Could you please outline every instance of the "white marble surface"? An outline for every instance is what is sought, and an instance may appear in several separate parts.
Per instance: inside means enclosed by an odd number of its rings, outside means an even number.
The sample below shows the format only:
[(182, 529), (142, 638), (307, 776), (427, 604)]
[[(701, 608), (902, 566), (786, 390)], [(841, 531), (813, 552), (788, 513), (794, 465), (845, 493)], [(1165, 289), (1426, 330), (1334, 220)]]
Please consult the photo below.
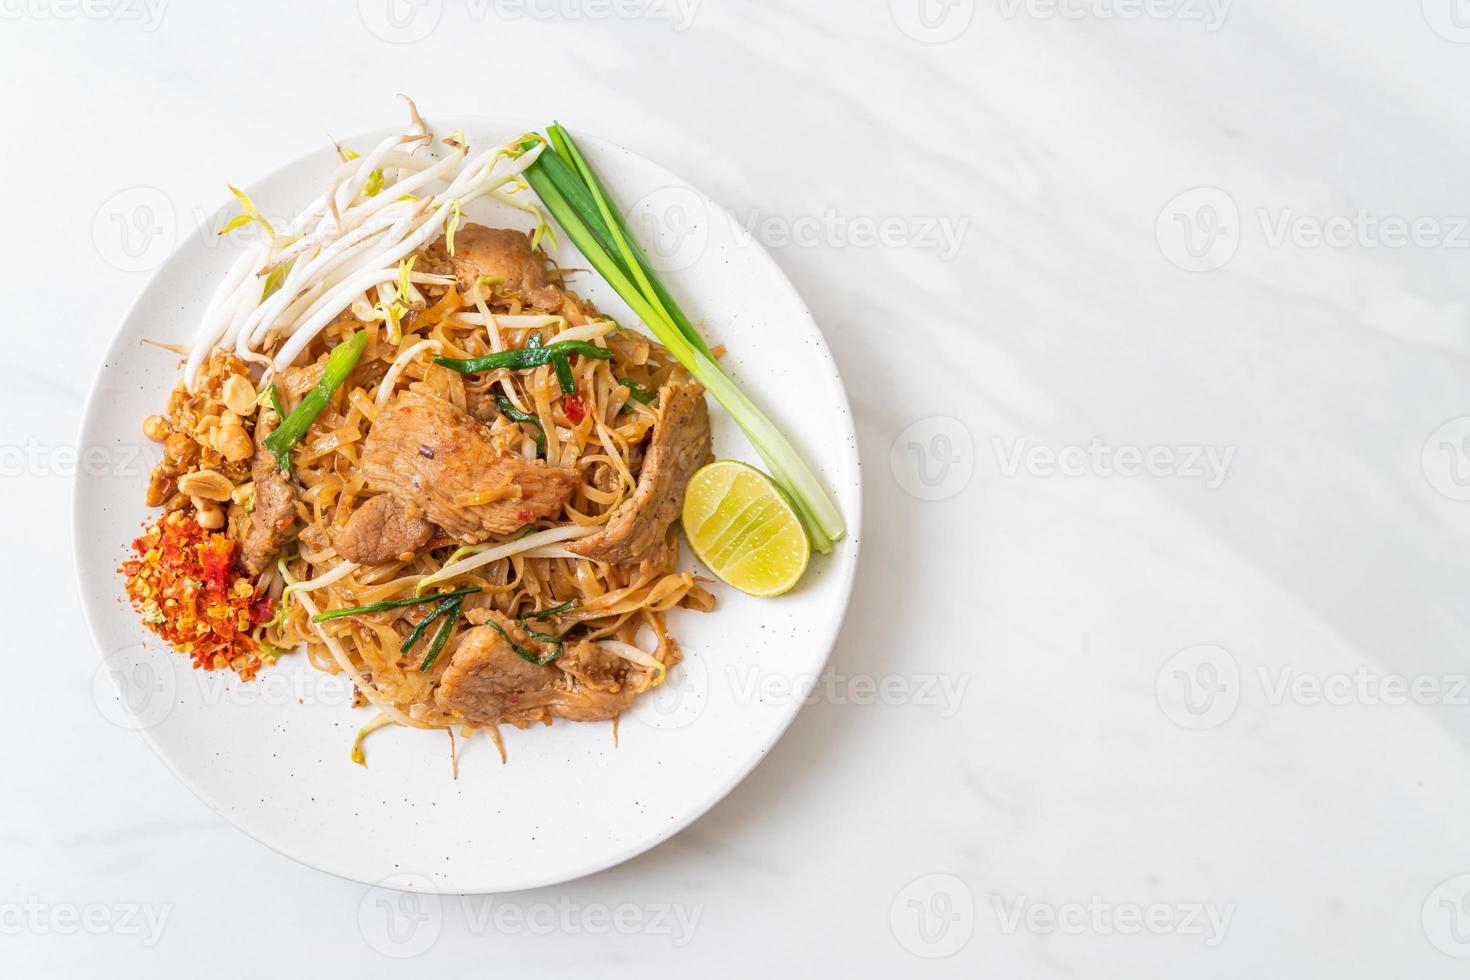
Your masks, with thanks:
[[(10, 135), (0, 158), (8, 281), (0, 411), (9, 689), (0, 811), (0, 975), (123, 977), (393, 974), (663, 976), (1297, 977), (1462, 977), (1470, 951), (1470, 691), (1470, 570), (1463, 553), (1470, 530), (1470, 229), (1470, 8), (1461, 0), (1214, 0), (915, 0), (784, 3), (502, 0), (350, 4), (8, 0), (0, 5), (0, 73)], [(828, 678), (767, 762), (710, 814), (667, 844), (612, 871), (545, 891), (395, 909), (367, 890), (279, 858), (217, 818), (93, 703), (94, 655), (75, 601), (66, 530), (75, 427), (100, 348), (168, 245), (221, 199), (225, 178), (251, 179), (325, 137), (393, 122), (399, 89), (434, 111), (553, 116), (620, 141), (686, 175), (748, 221), (805, 295), (837, 354), (858, 416), (866, 476), (865, 563)]]

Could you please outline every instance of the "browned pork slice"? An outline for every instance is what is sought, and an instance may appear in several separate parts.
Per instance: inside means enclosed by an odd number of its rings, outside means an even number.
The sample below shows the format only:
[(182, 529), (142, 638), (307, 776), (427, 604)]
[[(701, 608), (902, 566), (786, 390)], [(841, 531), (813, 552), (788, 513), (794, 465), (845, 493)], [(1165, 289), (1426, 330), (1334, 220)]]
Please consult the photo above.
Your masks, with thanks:
[(478, 277), (485, 276), (498, 281), (502, 290), (520, 293), (528, 304), (546, 310), (558, 310), (564, 297), (560, 289), (548, 283), (545, 266), (542, 260), (533, 250), (528, 236), (517, 230), (491, 228), (476, 224), (468, 224), (456, 231), (454, 262), (455, 273), (467, 295), (473, 288)]
[(498, 452), (486, 427), (445, 399), (410, 391), (395, 395), (374, 423), (363, 445), (362, 466), (369, 489), (394, 495), (463, 544), (475, 544), (493, 535), (505, 535), (531, 522), (557, 514), (580, 483), (579, 471)]
[(334, 544), (339, 555), (350, 561), (360, 563), (381, 563), (410, 556), (429, 541), (435, 533), (435, 527), (416, 512), (411, 506), (391, 494), (384, 493), (371, 498), (352, 513), (343, 529), (336, 537)]
[(512, 641), (537, 657), (550, 648), (533, 641), (522, 628), (497, 611), (478, 608), (467, 613), (467, 618), (478, 625), (463, 636), (433, 695), (438, 707), (473, 724), (488, 725), (506, 721), (523, 726), (548, 715), (576, 721), (600, 721), (612, 719), (630, 706), (637, 693), (624, 682), (628, 664), (587, 640), (569, 644), (551, 666), (535, 665), (518, 654), (511, 645)]
[[(517, 654), (506, 639), (493, 625), (479, 625), (464, 634), (434, 693), (435, 703), (443, 710), (461, 717), (473, 724), (489, 725), (499, 722), (503, 716), (521, 709), (529, 697), (531, 708), (545, 702), (545, 694), (554, 684), (560, 672), (552, 667), (534, 664)], [(528, 639), (516, 625), (497, 612), (490, 611), (475, 619), (495, 623), (519, 644)]]
[(693, 381), (669, 382), (660, 389), (659, 413), (639, 475), (633, 496), (617, 507), (601, 531), (568, 545), (569, 550), (593, 560), (617, 564), (641, 561), (660, 546), (670, 525), (681, 513), (686, 485), (696, 470), (713, 460), (709, 417), (702, 386)]
[(260, 410), (254, 434), (256, 447), (252, 461), (254, 502), (248, 513), (240, 504), (232, 504), (229, 513), (230, 534), (240, 545), (240, 562), (250, 574), (257, 575), (269, 565), (292, 534), (296, 520), (296, 490), (287, 477), (280, 469), (276, 457), (262, 444), (276, 426), (273, 414)]

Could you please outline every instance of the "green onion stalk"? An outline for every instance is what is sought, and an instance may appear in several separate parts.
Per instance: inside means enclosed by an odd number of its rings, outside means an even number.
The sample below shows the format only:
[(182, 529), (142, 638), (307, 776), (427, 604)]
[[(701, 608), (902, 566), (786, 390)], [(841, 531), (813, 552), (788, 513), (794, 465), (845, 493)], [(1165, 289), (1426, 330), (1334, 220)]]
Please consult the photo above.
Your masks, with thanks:
[(613, 207), (606, 192), (571, 138), (556, 122), (547, 128), (551, 144), (523, 174), (572, 242), (662, 343), (729, 412), (745, 432), (771, 472), (772, 477), (794, 504), (814, 549), (826, 553), (845, 532), (844, 520), (824, 486), (784, 435), (719, 366), (706, 344), (663, 286)]

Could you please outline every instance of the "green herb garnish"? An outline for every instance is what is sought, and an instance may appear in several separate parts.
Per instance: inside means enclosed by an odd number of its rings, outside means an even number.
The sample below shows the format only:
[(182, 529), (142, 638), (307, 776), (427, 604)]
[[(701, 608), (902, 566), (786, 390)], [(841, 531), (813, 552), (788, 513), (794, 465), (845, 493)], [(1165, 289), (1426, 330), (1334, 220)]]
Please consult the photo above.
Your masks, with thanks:
[(460, 373), (477, 373), (499, 369), (522, 370), (541, 366), (575, 354), (597, 359), (609, 359), (612, 355), (610, 350), (584, 341), (561, 341), (545, 346), (534, 346), (497, 352), (470, 359), (451, 359), (436, 355), (433, 359), (435, 363)]
[(453, 599), (482, 591), (479, 587), (469, 587), (450, 592), (411, 598), (388, 600), (363, 606), (333, 610), (313, 616), (311, 622), (318, 623), (344, 617), (374, 613), (426, 603)]
[(619, 380), (619, 384), (628, 389), (633, 400), (645, 405), (650, 404), (657, 398), (657, 394), (644, 388), (632, 379), (624, 378)]
[(574, 598), (561, 603), (520, 617), (519, 621), (523, 624), (531, 620), (547, 619), (576, 608), (580, 605), (580, 599)]
[(485, 624), (496, 630), (510, 646), (514, 652), (528, 662), (540, 666), (548, 664), (561, 654), (564, 644), (559, 638), (546, 634), (527, 631), (530, 637), (556, 645), (552, 652), (543, 657), (538, 657), (529, 650), (516, 643), (510, 636), (507, 631), (491, 618)]
[(504, 415), (516, 422), (533, 425), (535, 429), (534, 438), (539, 450), (544, 452), (545, 446), (545, 436), (542, 424), (537, 415), (519, 410), (505, 395), (497, 394), (495, 398), (497, 406)]
[(425, 657), (419, 668), (420, 673), (427, 673), (437, 659), (462, 612), (463, 598), (454, 598), (443, 603), (412, 632), (399, 652), (406, 652), (422, 633), (422, 629), (431, 622), (443, 616), (443, 620), (431, 641)]
[(282, 470), (289, 470), (289, 450), (301, 439), (358, 362), (368, 339), (368, 333), (364, 330), (355, 334), (332, 350), (321, 378), (291, 414), (283, 419), (279, 427), (264, 440), (265, 447), (274, 454)]
[(430, 625), (463, 601), (461, 597), (452, 597), (445, 600), (431, 610), (428, 615), (417, 623), (400, 646), (400, 653), (407, 653), (419, 640)]

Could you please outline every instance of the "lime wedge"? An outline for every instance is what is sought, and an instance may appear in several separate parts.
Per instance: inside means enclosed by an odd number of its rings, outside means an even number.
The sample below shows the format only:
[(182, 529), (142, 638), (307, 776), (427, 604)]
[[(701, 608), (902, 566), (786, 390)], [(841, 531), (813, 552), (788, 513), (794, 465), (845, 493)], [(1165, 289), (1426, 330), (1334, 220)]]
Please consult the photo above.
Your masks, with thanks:
[(687, 485), (682, 514), (684, 532), (696, 556), (717, 576), (739, 590), (755, 596), (776, 596), (789, 590), (798, 581), (809, 563), (810, 546), (795, 509), (769, 477), (745, 463), (721, 459), (698, 470)]

